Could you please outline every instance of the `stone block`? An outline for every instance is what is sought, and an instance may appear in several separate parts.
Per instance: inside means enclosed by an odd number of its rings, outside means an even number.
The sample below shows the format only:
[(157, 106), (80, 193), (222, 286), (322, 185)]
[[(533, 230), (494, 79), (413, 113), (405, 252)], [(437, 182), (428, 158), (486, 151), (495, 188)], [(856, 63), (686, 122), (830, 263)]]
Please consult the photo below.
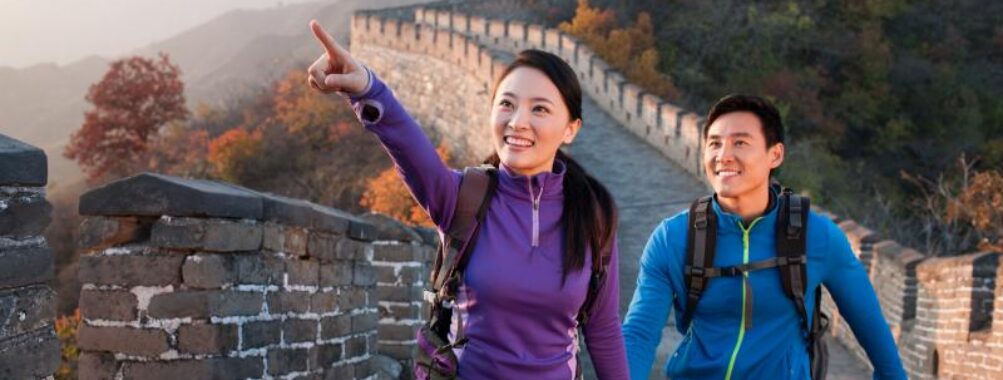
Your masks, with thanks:
[(77, 369), (79, 380), (114, 380), (118, 369), (118, 364), (115, 360), (113, 355), (109, 353), (100, 352), (90, 352), (86, 351), (80, 353), (78, 358)]
[(350, 288), (346, 289), (342, 289), (342, 292), (339, 297), (339, 310), (351, 310), (367, 306), (367, 293), (364, 289), (358, 288)]
[(261, 357), (248, 356), (250, 357), (207, 358), (200, 360), (181, 360), (138, 362), (127, 362), (123, 364), (123, 378), (128, 379), (159, 380), (194, 379), (213, 379), (220, 378), (231, 379), (260, 378), (264, 371), (264, 364)]
[(44, 198), (44, 194), (40, 192), (6, 191), (0, 188), (0, 235), (24, 237), (42, 234), (51, 221), (52, 205)]
[(316, 341), (318, 333), (318, 320), (300, 319), (287, 319), (282, 326), (284, 340), (286, 344), (300, 342), (312, 342)]
[(338, 294), (334, 291), (330, 291), (326, 292), (321, 292), (315, 293), (310, 296), (310, 309), (312, 312), (320, 314), (333, 312), (337, 310), (338, 301)]
[(135, 216), (155, 216), (168, 215), (180, 217), (205, 217), (262, 219), (262, 197), (257, 193), (231, 184), (202, 180), (186, 179), (160, 174), (144, 173), (112, 182), (83, 194), (80, 199), (79, 208), (80, 215)]
[(330, 263), (322, 264), (320, 271), (320, 286), (324, 287), (331, 286), (339, 286), (348, 285), (352, 283), (353, 266), (351, 261), (338, 260)]
[(282, 285), (285, 271), (285, 260), (281, 257), (269, 254), (242, 254), (233, 256), (236, 270), (238, 283), (243, 284), (266, 285)]
[(269, 312), (273, 314), (278, 314), (293, 313), (300, 314), (309, 312), (312, 300), (312, 295), (307, 292), (295, 291), (293, 292), (276, 292), (268, 293), (267, 298)]
[(45, 186), (47, 182), (47, 161), (45, 153), (40, 149), (0, 133), (0, 185), (15, 186)]
[(60, 342), (52, 327), (44, 327), (27, 334), (23, 334), (3, 341), (0, 345), (0, 379), (35, 379), (46, 378), (52, 375), (60, 365)]
[(351, 316), (346, 314), (341, 315), (321, 318), (320, 323), (321, 335), (321, 339), (325, 340), (339, 337), (346, 336), (352, 333), (351, 324)]
[(81, 283), (86, 284), (132, 286), (161, 286), (179, 284), (181, 280), (181, 266), (185, 258), (181, 255), (150, 252), (143, 253), (106, 255), (85, 255), (81, 257), (78, 275)]
[(44, 244), (40, 245), (13, 247), (0, 247), (0, 288), (17, 287), (32, 284), (45, 283), (52, 279), (54, 261), (51, 249)]
[(55, 317), (55, 293), (45, 285), (36, 285), (28, 287), (0, 290), (0, 341), (18, 335), (39, 329), (52, 324)]
[(177, 331), (178, 337), (178, 348), (180, 352), (195, 354), (216, 354), (227, 353), (238, 348), (238, 326), (231, 324), (187, 324), (179, 327)]
[(264, 233), (263, 247), (269, 251), (278, 252), (282, 252), (298, 256), (303, 256), (307, 254), (307, 241), (308, 233), (306, 229), (301, 227), (291, 227), (273, 223), (265, 224)]
[(77, 241), (78, 249), (91, 251), (98, 250), (113, 246), (143, 241), (149, 239), (150, 230), (154, 221), (149, 218), (123, 217), (105, 217), (96, 216), (84, 218), (80, 225)]
[(168, 336), (165, 331), (157, 329), (139, 329), (127, 327), (99, 327), (82, 324), (79, 328), (77, 338), (78, 347), (83, 350), (100, 351), (107, 351), (129, 355), (146, 356), (157, 356), (169, 350), (168, 341)]
[(261, 225), (253, 222), (234, 221), (213, 219), (181, 218), (162, 218), (154, 224), (151, 234), (151, 243), (157, 246), (172, 249), (200, 249), (209, 251), (226, 252), (258, 250), (261, 246), (263, 232)]
[(319, 282), (319, 276), (320, 264), (318, 260), (314, 259), (291, 259), (286, 262), (286, 267), (288, 275), (288, 285), (294, 285), (317, 286)]
[(184, 284), (190, 288), (218, 288), (235, 283), (238, 278), (235, 262), (233, 255), (211, 254), (195, 254), (187, 256), (182, 267), (182, 277)]
[(374, 267), (369, 262), (355, 261), (353, 269), (353, 284), (357, 286), (365, 286), (363, 287), (374, 286), (376, 283), (376, 273)]
[(278, 320), (270, 321), (248, 322), (242, 325), (242, 345), (241, 349), (247, 349), (263, 347), (281, 343), (282, 322)]
[(80, 298), (79, 305), (81, 314), (84, 318), (117, 321), (133, 321), (137, 319), (137, 312), (138, 302), (135, 294), (127, 291), (119, 290), (109, 290), (83, 289), (80, 294)]
[(267, 356), (267, 360), (269, 364), (268, 369), (268, 374), (275, 376), (286, 374), (292, 372), (301, 372), (307, 370), (310, 356), (309, 350), (304, 348), (286, 348), (282, 349), (273, 349), (268, 351)]

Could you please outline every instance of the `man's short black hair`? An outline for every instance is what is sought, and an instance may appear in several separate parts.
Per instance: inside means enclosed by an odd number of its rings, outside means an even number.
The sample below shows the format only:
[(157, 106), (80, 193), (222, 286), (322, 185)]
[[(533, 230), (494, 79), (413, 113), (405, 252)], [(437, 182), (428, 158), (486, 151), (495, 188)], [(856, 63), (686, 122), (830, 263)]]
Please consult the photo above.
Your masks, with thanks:
[(766, 141), (766, 147), (769, 148), (784, 141), (784, 127), (778, 110), (771, 102), (759, 96), (739, 94), (732, 94), (726, 96), (713, 105), (707, 115), (702, 134), (705, 140), (710, 126), (718, 118), (723, 115), (734, 112), (750, 112), (756, 115), (762, 124), (762, 131)]

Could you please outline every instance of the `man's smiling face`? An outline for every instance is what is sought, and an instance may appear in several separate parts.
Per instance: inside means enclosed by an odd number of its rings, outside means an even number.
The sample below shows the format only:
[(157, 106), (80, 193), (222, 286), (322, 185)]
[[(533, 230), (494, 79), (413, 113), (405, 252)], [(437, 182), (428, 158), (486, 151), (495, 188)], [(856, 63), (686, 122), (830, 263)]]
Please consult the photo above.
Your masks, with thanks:
[(721, 115), (708, 128), (705, 141), (703, 158), (706, 176), (719, 197), (736, 198), (756, 194), (769, 185), (770, 171), (780, 165), (783, 160), (783, 143), (778, 143), (771, 147), (767, 147), (761, 121), (751, 112), (739, 111)]

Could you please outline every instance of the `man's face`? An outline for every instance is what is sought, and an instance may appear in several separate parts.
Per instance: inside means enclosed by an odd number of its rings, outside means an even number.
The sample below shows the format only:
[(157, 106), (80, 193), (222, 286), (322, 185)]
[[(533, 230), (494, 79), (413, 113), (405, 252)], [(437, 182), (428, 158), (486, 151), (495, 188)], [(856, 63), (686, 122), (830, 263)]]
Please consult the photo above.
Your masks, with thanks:
[(707, 131), (703, 157), (706, 175), (719, 198), (738, 198), (757, 194), (769, 186), (769, 175), (771, 170), (779, 166), (783, 160), (783, 143), (778, 143), (768, 149), (759, 117), (750, 112), (741, 111), (724, 114), (717, 118)]

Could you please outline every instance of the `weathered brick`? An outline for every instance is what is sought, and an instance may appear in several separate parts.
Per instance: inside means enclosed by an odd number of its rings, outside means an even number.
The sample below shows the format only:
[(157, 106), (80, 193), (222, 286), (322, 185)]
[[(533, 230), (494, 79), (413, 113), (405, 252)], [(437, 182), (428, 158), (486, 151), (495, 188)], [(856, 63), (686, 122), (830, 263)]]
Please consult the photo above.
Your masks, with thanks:
[(101, 285), (143, 286), (164, 286), (180, 283), (181, 266), (184, 259), (181, 255), (165, 253), (135, 253), (137, 254), (105, 255), (85, 255), (81, 257), (78, 275), (81, 283)]
[(13, 138), (0, 134), (0, 184), (7, 185), (36, 186), (44, 186), (47, 182), (47, 161), (45, 153), (40, 149)]
[(262, 293), (237, 291), (214, 292), (210, 297), (210, 315), (215, 317), (236, 316), (249, 316), (261, 313), (264, 302), (264, 297)]
[(367, 378), (373, 374), (372, 368), (370, 360), (363, 360), (365, 361), (360, 361), (353, 364), (354, 368), (354, 373), (357, 378)]
[(349, 288), (344, 290), (343, 288), (338, 301), (340, 310), (351, 310), (366, 306), (367, 302), (366, 298), (366, 293), (364, 289), (356, 288)]
[(267, 223), (264, 228), (263, 247), (268, 250), (276, 252), (283, 252), (298, 256), (303, 256), (307, 254), (308, 236), (307, 230), (299, 227), (285, 226), (272, 223)]
[(374, 267), (370, 263), (366, 262), (356, 261), (353, 267), (353, 284), (359, 286), (372, 286), (376, 284), (376, 275)]
[(332, 260), (336, 257), (337, 243), (342, 237), (341, 235), (315, 231), (311, 231), (308, 235), (307, 251), (309, 256), (317, 258), (325, 262)]
[(380, 324), (377, 328), (379, 339), (389, 341), (410, 341), (416, 339), (416, 333), (420, 326), (399, 325), (393, 324)]
[(357, 216), (361, 219), (373, 225), (375, 229), (375, 235), (379, 240), (402, 241), (408, 242), (415, 241), (420, 241), (423, 239), (414, 230), (401, 222), (386, 215), (372, 212)]
[(380, 283), (389, 284), (398, 283), (398, 277), (395, 268), (388, 266), (376, 266), (375, 268), (377, 281)]
[(400, 361), (412, 359), (415, 354), (416, 345), (412, 343), (410, 344), (402, 344), (380, 343), (378, 349), (380, 353)]
[(354, 370), (354, 366), (350, 363), (342, 363), (331, 367), (325, 370), (325, 380), (331, 380), (354, 379), (355, 377)]
[(319, 273), (320, 265), (317, 260), (305, 259), (294, 259), (286, 261), (286, 265), (288, 276), (288, 285), (298, 285), (317, 286), (319, 282)]
[(363, 314), (357, 314), (352, 316), (352, 332), (361, 332), (370, 331), (376, 329), (377, 325), (377, 313), (365, 313)]
[(328, 292), (319, 292), (311, 295), (311, 301), (310, 310), (315, 313), (322, 313), (333, 312), (337, 310), (338, 293), (334, 291), (330, 291)]
[(120, 321), (132, 321), (137, 319), (137, 312), (138, 302), (136, 297), (132, 292), (118, 290), (114, 291), (109, 291), (90, 289), (81, 290), (79, 305), (82, 316), (88, 319), (96, 319)]
[(318, 321), (316, 320), (287, 319), (282, 327), (284, 339), (286, 343), (305, 342), (312, 342), (317, 339)]
[(411, 266), (400, 267), (399, 277), (403, 284), (416, 284), (420, 282), (424, 282), (429, 276), (429, 270), (424, 266), (419, 266), (417, 267)]
[(322, 264), (320, 272), (320, 286), (337, 286), (348, 285), (352, 283), (352, 274), (354, 268), (351, 261), (337, 260), (328, 263)]
[(373, 247), (373, 255), (376, 260), (395, 262), (419, 262), (424, 261), (424, 255), (420, 246), (409, 244), (375, 244)]
[(288, 348), (286, 349), (273, 349), (268, 351), (267, 358), (269, 364), (268, 373), (271, 375), (280, 375), (294, 372), (307, 371), (308, 363), (310, 357), (308, 349), (296, 349)]
[(3, 340), (0, 346), (0, 379), (35, 379), (48, 377), (54, 373), (60, 364), (60, 342), (51, 326), (47, 326), (28, 333), (19, 335), (12, 338)]
[(422, 288), (415, 286), (381, 286), (376, 288), (377, 299), (381, 301), (410, 302), (422, 299)]
[(336, 256), (337, 259), (346, 259), (364, 261), (370, 261), (373, 259), (372, 254), (372, 246), (370, 243), (344, 238), (338, 242)]
[(13, 336), (39, 329), (52, 324), (55, 317), (55, 293), (45, 285), (35, 285), (27, 287), (11, 289), (0, 291), (0, 340)]
[(162, 218), (153, 225), (151, 236), (151, 243), (164, 248), (177, 249), (203, 249), (207, 251), (228, 252), (258, 250), (261, 246), (263, 233), (261, 225), (253, 222), (236, 221), (215, 219), (183, 218)]
[(157, 329), (139, 329), (124, 327), (97, 327), (84, 324), (80, 326), (77, 337), (78, 347), (83, 350), (102, 351), (108, 351), (130, 355), (151, 356), (156, 356), (168, 350), (168, 337), (165, 331)]
[(149, 239), (150, 230), (155, 220), (148, 218), (126, 217), (114, 217), (92, 216), (83, 219), (78, 230), (77, 247), (82, 250), (98, 250), (113, 246), (142, 241)]
[(367, 347), (367, 337), (363, 335), (358, 335), (350, 338), (345, 341), (345, 358), (352, 358), (362, 356), (368, 352)]
[(283, 281), (285, 270), (285, 261), (283, 258), (268, 254), (243, 254), (234, 256), (235, 265), (237, 274), (237, 281), (241, 284), (276, 285), (281, 285)]
[(278, 320), (272, 321), (248, 322), (241, 327), (242, 331), (242, 349), (257, 348), (280, 343), (281, 337), (282, 322)]
[(209, 318), (209, 299), (212, 292), (204, 291), (179, 291), (174, 292), (158, 294), (151, 297), (148, 307), (148, 315), (153, 318), (180, 318), (189, 317), (199, 319)]
[(0, 193), (0, 202), (5, 206), (0, 208), (0, 236), (6, 235), (20, 237), (34, 236), (42, 234), (51, 221), (50, 215), (53, 207), (44, 197), (44, 193), (38, 192), (16, 192), (12, 194)]
[(118, 364), (115, 360), (113, 355), (109, 353), (84, 351), (79, 354), (77, 366), (77, 372), (80, 380), (113, 380), (118, 369)]
[(53, 255), (51, 249), (45, 245), (10, 248), (0, 248), (0, 288), (17, 287), (32, 284), (44, 284), (53, 278)]
[(316, 346), (317, 352), (317, 368), (329, 368), (334, 363), (343, 359), (343, 344), (339, 343), (333, 343), (331, 344), (323, 344)]
[(216, 378), (237, 379), (260, 377), (264, 371), (264, 365), (261, 357), (231, 357), (227, 358), (209, 358), (201, 360), (183, 360), (140, 362), (126, 362), (123, 366), (123, 377), (127, 379), (163, 380)]
[(310, 312), (311, 300), (311, 293), (295, 291), (297, 292), (276, 292), (268, 293), (266, 298), (268, 303), (269, 312), (273, 314), (295, 313), (298, 314)]
[(389, 305), (380, 305), (379, 308), (380, 318), (390, 318), (398, 320), (415, 320), (420, 319), (425, 316), (423, 306), (419, 304), (409, 303), (402, 305), (397, 304)]
[(351, 316), (346, 314), (343, 315), (321, 318), (320, 322), (321, 330), (321, 339), (328, 339), (345, 336), (351, 334)]
[(187, 256), (182, 268), (182, 277), (186, 286), (193, 288), (218, 288), (235, 283), (238, 278), (238, 273), (235, 267), (235, 260), (231, 254), (197, 254)]
[(183, 325), (178, 328), (178, 349), (182, 352), (197, 354), (209, 354), (226, 353), (238, 348), (238, 329), (237, 325), (225, 324), (192, 324), (188, 325)]
[(185, 179), (156, 173), (144, 173), (115, 181), (87, 192), (80, 197), (79, 211), (80, 215), (130, 215), (159, 216), (163, 215), (260, 219), (262, 215), (262, 199), (261, 195), (233, 185), (203, 180)]

